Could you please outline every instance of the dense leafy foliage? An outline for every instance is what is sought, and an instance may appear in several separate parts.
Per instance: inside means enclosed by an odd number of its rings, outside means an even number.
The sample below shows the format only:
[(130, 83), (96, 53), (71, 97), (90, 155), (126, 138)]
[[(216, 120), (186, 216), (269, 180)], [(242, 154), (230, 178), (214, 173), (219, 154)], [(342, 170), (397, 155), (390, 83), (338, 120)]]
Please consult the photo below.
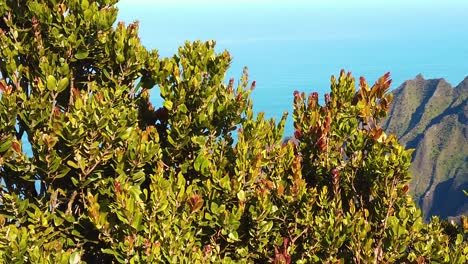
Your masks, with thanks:
[[(159, 58), (157, 52), (145, 49), (139, 41), (137, 24), (113, 26), (117, 12), (114, 0), (19, 0), (1, 0), (0, 5), (0, 91), (0, 261), (7, 263), (148, 263), (271, 262), (275, 263), (352, 262), (360, 263), (429, 262), (463, 263), (466, 259), (466, 233), (453, 226), (444, 227), (436, 218), (426, 225), (407, 191), (410, 154), (400, 146), (393, 136), (387, 136), (378, 125), (390, 102), (388, 74), (381, 78), (371, 87), (361, 78), (357, 92), (352, 76), (343, 72), (331, 81), (331, 91), (324, 106), (319, 106), (317, 94), (295, 93), (293, 114), (296, 140), (282, 142), (286, 115), (278, 123), (264, 118), (263, 114), (254, 115), (249, 95), (256, 83), (249, 84), (247, 69), (239, 82), (223, 83), (231, 58), (228, 52), (215, 53), (213, 41), (188, 43), (172, 58)], [(164, 104), (155, 107), (149, 101), (149, 89), (159, 89)]]

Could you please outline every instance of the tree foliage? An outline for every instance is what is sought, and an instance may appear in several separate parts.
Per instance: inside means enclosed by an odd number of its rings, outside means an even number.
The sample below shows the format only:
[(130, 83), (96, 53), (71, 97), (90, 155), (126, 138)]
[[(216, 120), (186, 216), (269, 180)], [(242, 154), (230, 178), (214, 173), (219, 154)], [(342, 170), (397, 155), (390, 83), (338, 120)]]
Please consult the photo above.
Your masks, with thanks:
[[(213, 41), (186, 43), (173, 58), (159, 58), (157, 51), (149, 51), (140, 43), (137, 24), (114, 24), (117, 13), (114, 0), (0, 0), (0, 43), (0, 260), (5, 263), (208, 263), (212, 262), (335, 263), (430, 262), (463, 263), (466, 259), (466, 230), (441, 224), (436, 217), (428, 224), (423, 223), (420, 213), (408, 193), (410, 154), (399, 145), (394, 136), (387, 136), (378, 125), (391, 100), (389, 75), (382, 76), (371, 88), (362, 77), (357, 92), (353, 77), (343, 71), (331, 81), (331, 94), (325, 96), (325, 105), (319, 106), (317, 92), (307, 96), (295, 91), (293, 115), (296, 141), (282, 142), (286, 115), (277, 123), (261, 114), (255, 116), (249, 96), (256, 83), (249, 83), (246, 69), (239, 81), (223, 82), (232, 57), (227, 52), (215, 53)], [(163, 105), (153, 106), (148, 99), (150, 89), (159, 89)]]

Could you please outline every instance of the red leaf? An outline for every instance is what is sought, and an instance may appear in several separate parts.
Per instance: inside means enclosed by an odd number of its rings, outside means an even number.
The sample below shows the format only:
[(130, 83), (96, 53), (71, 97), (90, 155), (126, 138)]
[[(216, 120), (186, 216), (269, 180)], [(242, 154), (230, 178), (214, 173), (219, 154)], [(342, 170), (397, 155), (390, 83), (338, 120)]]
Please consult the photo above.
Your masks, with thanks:
[(16, 153), (21, 153), (21, 147), (19, 143), (15, 141), (12, 142), (12, 147)]
[(116, 179), (114, 182), (114, 186), (116, 193), (120, 193), (121, 191), (120, 184)]
[(296, 129), (294, 132), (294, 135), (296, 139), (298, 139), (302, 136), (302, 132), (300, 130)]
[(388, 73), (385, 73), (383, 77), (386, 79), (388, 79), (390, 75), (390, 72), (386, 72)]
[(409, 186), (408, 185), (404, 185), (402, 189), (404, 193), (407, 193), (409, 189)]
[(317, 92), (313, 92), (312, 95), (312, 97), (315, 98), (313, 99), (317, 101), (318, 99), (318, 93)]
[(363, 87), (365, 86), (366, 80), (365, 78), (361, 76), (360, 79), (360, 86)]

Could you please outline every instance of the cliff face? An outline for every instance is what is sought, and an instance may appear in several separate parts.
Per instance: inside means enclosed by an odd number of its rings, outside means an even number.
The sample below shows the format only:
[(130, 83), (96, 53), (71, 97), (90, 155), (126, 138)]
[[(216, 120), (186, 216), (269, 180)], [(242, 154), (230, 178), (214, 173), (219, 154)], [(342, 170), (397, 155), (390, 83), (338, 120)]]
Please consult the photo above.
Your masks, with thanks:
[(468, 76), (459, 85), (454, 88), (443, 79), (436, 79), (426, 80), (419, 74), (415, 79), (404, 82), (401, 86), (393, 91), (394, 99), (387, 119), (383, 121), (383, 126), (387, 133), (396, 134), (400, 142), (408, 148), (415, 148), (411, 170), (413, 179), (410, 185), (411, 190), (420, 205), (426, 219), (434, 215), (438, 215), (443, 218), (455, 217), (468, 214), (468, 197), (464, 195), (463, 190), (468, 190), (468, 107), (467, 103), (468, 91)]

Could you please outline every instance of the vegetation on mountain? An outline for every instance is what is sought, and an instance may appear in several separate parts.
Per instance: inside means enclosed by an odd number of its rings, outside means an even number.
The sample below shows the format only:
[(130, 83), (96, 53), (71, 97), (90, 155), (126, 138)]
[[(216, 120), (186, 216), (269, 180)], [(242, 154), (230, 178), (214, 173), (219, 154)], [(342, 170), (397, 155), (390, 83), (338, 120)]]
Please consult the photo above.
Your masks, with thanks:
[(414, 80), (408, 81), (393, 91), (394, 97), (389, 116), (383, 122), (383, 126), (386, 132), (397, 134), (400, 143), (408, 148), (414, 148), (413, 161), (410, 170), (413, 178), (410, 184), (410, 190), (421, 207), (427, 221), (431, 216), (437, 215), (445, 219), (449, 218), (458, 222), (460, 217), (468, 215), (468, 196), (464, 195), (463, 191), (468, 189), (468, 130), (468, 77), (454, 88), (443, 79), (436, 79), (426, 80), (419, 74)]
[[(319, 105), (317, 94), (294, 93), (294, 117), (296, 143), (282, 143), (286, 115), (277, 123), (261, 114), (254, 116), (249, 96), (256, 83), (249, 83), (247, 69), (239, 81), (223, 82), (231, 58), (228, 52), (215, 53), (213, 41), (186, 43), (174, 57), (160, 59), (156, 51), (148, 51), (139, 41), (137, 24), (113, 26), (117, 13), (114, 0), (0, 0), (0, 43), (0, 262), (5, 263), (281, 263), (424, 263), (428, 262), (465, 263), (468, 252), (465, 229), (441, 222), (436, 218), (425, 224), (408, 191), (410, 153), (399, 144), (394, 136), (387, 136), (378, 124), (385, 115), (391, 100), (389, 75), (382, 76), (372, 87), (361, 77), (357, 91), (354, 78), (343, 71), (331, 80), (331, 94), (325, 96), (325, 105)], [(159, 89), (163, 104), (155, 107), (149, 101), (149, 89)], [(32, 149), (30, 156), (24, 151), (28, 146)]]

